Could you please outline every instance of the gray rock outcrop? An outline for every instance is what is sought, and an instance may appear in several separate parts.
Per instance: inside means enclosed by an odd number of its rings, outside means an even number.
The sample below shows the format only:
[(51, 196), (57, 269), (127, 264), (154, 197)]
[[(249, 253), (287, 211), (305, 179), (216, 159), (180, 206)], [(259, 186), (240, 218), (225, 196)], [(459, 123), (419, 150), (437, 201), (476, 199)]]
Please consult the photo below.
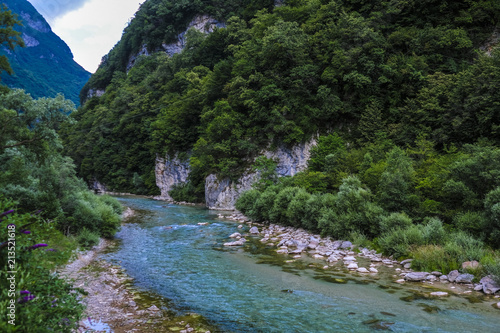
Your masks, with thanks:
[(429, 274), (430, 273), (424, 272), (410, 272), (405, 276), (405, 280), (407, 281), (411, 281), (415, 282), (422, 281), (426, 280), (426, 279)]
[(206, 178), (205, 187), (205, 198), (206, 204), (209, 209), (220, 210), (235, 210), (235, 204), (240, 194), (251, 189), (251, 185), (257, 180), (257, 175), (252, 173), (243, 175), (237, 183), (233, 182), (227, 178), (219, 180), (215, 174), (211, 174)]
[(127, 66), (127, 72), (133, 67), (137, 59), (141, 56), (148, 56), (153, 53), (160, 52), (164, 52), (171, 56), (175, 54), (179, 53), (183, 50), (186, 45), (186, 34), (190, 29), (194, 29), (200, 32), (207, 34), (213, 32), (217, 28), (222, 28), (226, 26), (226, 23), (220, 22), (208, 15), (196, 15), (193, 19), (188, 25), (185, 31), (181, 32), (176, 38), (176, 41), (171, 43), (163, 43), (161, 48), (151, 51), (153, 52), (148, 51), (147, 46), (143, 45), (141, 49), (137, 54), (130, 56)]
[(458, 271), (459, 270), (454, 270), (450, 272), (447, 276), (449, 281), (451, 282), (455, 282), (455, 281), (460, 274)]
[(480, 283), (483, 287), (482, 289), (485, 294), (492, 294), (496, 293), (500, 291), (500, 284), (497, 283), (492, 277), (493, 276), (485, 276), (487, 277), (483, 277), (480, 281)]
[(174, 186), (185, 183), (189, 174), (190, 169), (189, 164), (189, 160), (182, 161), (178, 158), (178, 154), (172, 157), (168, 155), (164, 158), (157, 157), (156, 162), (155, 169), (156, 179), (156, 183), (160, 190), (162, 194), (156, 199), (171, 201), (172, 199), (169, 192)]
[(455, 283), (467, 284), (472, 283), (473, 278), (474, 280), (474, 275), (470, 274), (461, 274), (455, 279)]
[[(259, 174), (249, 170), (241, 176), (235, 183), (228, 178), (220, 179), (214, 174), (209, 175), (206, 179), (205, 186), (205, 198), (207, 207), (211, 209), (222, 210), (234, 210), (236, 201), (242, 193), (250, 189), (253, 184), (259, 179)], [(315, 138), (307, 142), (297, 145), (291, 148), (281, 147), (274, 151), (265, 151), (260, 155), (277, 161), (276, 173), (279, 177), (288, 176), (292, 176), (306, 169), (310, 154), (310, 150), (316, 143)]]

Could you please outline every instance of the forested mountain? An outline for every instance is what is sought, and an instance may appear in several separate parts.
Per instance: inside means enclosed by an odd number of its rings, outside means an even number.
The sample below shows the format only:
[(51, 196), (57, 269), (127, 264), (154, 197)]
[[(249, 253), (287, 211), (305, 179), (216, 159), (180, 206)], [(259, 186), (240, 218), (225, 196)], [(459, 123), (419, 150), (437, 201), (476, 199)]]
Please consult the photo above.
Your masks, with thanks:
[[(72, 116), (78, 122), (65, 129), (66, 148), (79, 167), (79, 173), (89, 181), (95, 178), (114, 190), (157, 194), (154, 169), (156, 157), (167, 153), (189, 166), (189, 178), (169, 192), (177, 200), (204, 201), (209, 177), (240, 182), (248, 172), (258, 172), (261, 180), (238, 201), (238, 208), (254, 219), (302, 227), (336, 237), (373, 241), (386, 252), (402, 257), (423, 246), (422, 257), (431, 253), (437, 258), (453, 257), (446, 269), (458, 264), (458, 259), (486, 258), (485, 252), (471, 254), (466, 248), (482, 248), (482, 242), (498, 248), (500, 237), (500, 64), (499, 37), (500, 3), (496, 1), (427, 1), (291, 0), (276, 4), (272, 1), (202, 2), (192, 1), (146, 0), (119, 41), (82, 91), (83, 107)], [(261, 157), (263, 150), (275, 147), (293, 147), (312, 138), (316, 141), (307, 169), (291, 177), (276, 178), (276, 160)], [(206, 22), (204, 29), (194, 22)]]
[(22, 26), (16, 25), (15, 29), (21, 32), (25, 44), (24, 48), (17, 48), (12, 51), (5, 48), (0, 49), (0, 53), (6, 55), (14, 72), (11, 76), (4, 72), (1, 77), (2, 83), (12, 88), (19, 88), (23, 89), (34, 97), (54, 97), (61, 92), (66, 98), (71, 100), (79, 106), (79, 92), (90, 77), (89, 73), (73, 60), (73, 56), (69, 48), (51, 29), (45, 20), (27, 0), (2, 0), (0, 3), (4, 3), (13, 13), (17, 14)]
[[(209, 2), (150, 0), (144, 3), (124, 33), (122, 39), (109, 54), (83, 90), (81, 96), (84, 101), (91, 92), (106, 92), (103, 96), (90, 98), (74, 118), (79, 121), (68, 138), (70, 152), (80, 167), (80, 174), (89, 179), (95, 177), (118, 190), (137, 191), (139, 184), (143, 192), (155, 193), (153, 167), (156, 153), (191, 152), (192, 182), (196, 188), (210, 172), (237, 177), (243, 167), (241, 162), (256, 153), (260, 147), (275, 143), (294, 144), (314, 135), (335, 130), (353, 146), (363, 146), (384, 138), (400, 146), (412, 145), (417, 138), (428, 138), (439, 148), (476, 142), (480, 138), (498, 143), (498, 70), (498, 54), (485, 55), (481, 47), (488, 44), (497, 32), (500, 4), (495, 1), (460, 1), (448, 2), (436, 0), (395, 2), (342, 0), (336, 1), (287, 1), (278, 7), (271, 1)], [(208, 35), (192, 29), (185, 36), (184, 52), (170, 56), (165, 52), (194, 17), (202, 14), (224, 23), (226, 28), (216, 28)], [(136, 64), (130, 69), (131, 58)]]

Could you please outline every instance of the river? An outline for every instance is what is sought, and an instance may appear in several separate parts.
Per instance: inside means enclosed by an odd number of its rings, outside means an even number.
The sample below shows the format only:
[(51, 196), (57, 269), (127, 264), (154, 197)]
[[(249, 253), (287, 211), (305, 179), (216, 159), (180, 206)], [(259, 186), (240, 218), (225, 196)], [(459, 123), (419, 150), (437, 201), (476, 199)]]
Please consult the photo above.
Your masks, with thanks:
[[(170, 307), (179, 314), (197, 312), (222, 332), (372, 332), (376, 330), (399, 332), (500, 332), (500, 311), (490, 305), (496, 300), (470, 296), (452, 296), (442, 299), (427, 298), (429, 291), (420, 284), (397, 285), (391, 272), (382, 270), (377, 276), (369, 278), (346, 272), (341, 264), (328, 270), (322, 270), (324, 263), (310, 259), (288, 262), (290, 258), (276, 253), (271, 249), (261, 244), (257, 238), (252, 239), (242, 248), (227, 248), (222, 245), (233, 232), (241, 231), (237, 223), (218, 219), (218, 212), (196, 207), (175, 205), (134, 196), (117, 197), (125, 205), (137, 211), (136, 217), (124, 226), (116, 235), (120, 245), (114, 250), (104, 254), (104, 258), (123, 267), (133, 279), (138, 288), (155, 293), (167, 299)], [(208, 225), (197, 225), (208, 221)]]

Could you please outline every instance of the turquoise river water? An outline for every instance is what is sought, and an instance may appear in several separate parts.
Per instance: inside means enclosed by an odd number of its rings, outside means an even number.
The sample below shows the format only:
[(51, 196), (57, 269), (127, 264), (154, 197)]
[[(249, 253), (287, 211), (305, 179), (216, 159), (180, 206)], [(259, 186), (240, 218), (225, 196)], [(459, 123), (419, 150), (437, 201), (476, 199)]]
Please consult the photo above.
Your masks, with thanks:
[[(439, 299), (428, 298), (429, 290), (420, 284), (395, 284), (394, 270), (382, 267), (376, 277), (367, 277), (346, 272), (341, 263), (327, 270), (322, 269), (324, 262), (306, 259), (288, 263), (289, 257), (276, 254), (275, 250), (262, 245), (257, 238), (251, 238), (243, 248), (228, 248), (221, 245), (229, 240), (229, 235), (240, 230), (237, 223), (218, 219), (217, 212), (198, 207), (178, 206), (139, 197), (117, 197), (125, 205), (137, 211), (136, 218), (124, 225), (118, 235), (119, 247), (103, 256), (107, 259), (122, 266), (134, 280), (137, 287), (157, 294), (169, 300), (168, 304), (179, 314), (194, 312), (201, 314), (208, 322), (222, 332), (372, 332), (378, 330), (401, 332), (500, 332), (500, 310), (491, 307), (500, 299), (485, 298), (476, 293)], [(199, 226), (199, 222), (209, 222), (204, 226)]]

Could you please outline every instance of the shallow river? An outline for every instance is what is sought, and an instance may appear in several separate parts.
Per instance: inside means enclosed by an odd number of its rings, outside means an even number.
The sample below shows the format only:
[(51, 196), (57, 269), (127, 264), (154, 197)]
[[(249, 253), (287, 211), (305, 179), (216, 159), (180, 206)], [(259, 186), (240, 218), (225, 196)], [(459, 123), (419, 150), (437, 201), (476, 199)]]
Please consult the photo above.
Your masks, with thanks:
[[(400, 285), (394, 282), (394, 270), (382, 266), (376, 277), (367, 277), (346, 272), (340, 263), (328, 270), (322, 270), (324, 262), (307, 259), (294, 262), (285, 262), (291, 258), (276, 253), (259, 242), (257, 238), (248, 237), (250, 241), (242, 249), (225, 248), (222, 244), (230, 240), (229, 235), (240, 230), (237, 223), (217, 219), (217, 212), (195, 207), (178, 206), (143, 198), (130, 196), (117, 198), (124, 204), (137, 211), (136, 217), (129, 223), (125, 224), (117, 235), (120, 244), (115, 250), (105, 254), (105, 258), (122, 266), (135, 281), (136, 286), (166, 298), (177, 313), (197, 312), (222, 332), (371, 332), (377, 330), (400, 332), (500, 332), (500, 311), (491, 306), (497, 300), (471, 296), (453, 296), (443, 299), (432, 299), (426, 296), (432, 291), (419, 284)], [(198, 226), (199, 222), (209, 222), (207, 226)]]

